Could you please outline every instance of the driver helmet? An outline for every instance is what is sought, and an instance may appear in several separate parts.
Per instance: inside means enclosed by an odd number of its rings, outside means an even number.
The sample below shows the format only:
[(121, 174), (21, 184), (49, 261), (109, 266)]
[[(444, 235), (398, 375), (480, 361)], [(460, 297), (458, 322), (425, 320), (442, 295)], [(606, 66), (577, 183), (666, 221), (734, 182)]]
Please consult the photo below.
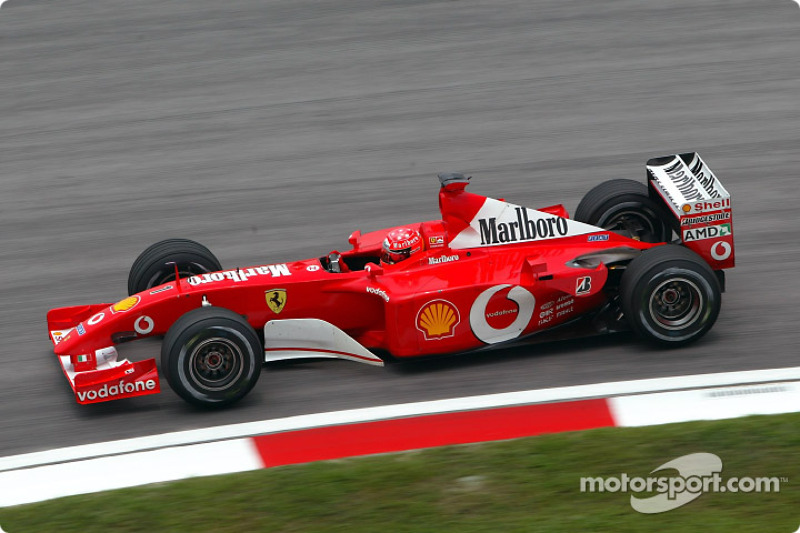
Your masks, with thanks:
[(391, 230), (383, 241), (381, 261), (387, 264), (396, 264), (408, 258), (412, 255), (422, 250), (422, 239), (419, 232), (411, 228), (403, 227)]

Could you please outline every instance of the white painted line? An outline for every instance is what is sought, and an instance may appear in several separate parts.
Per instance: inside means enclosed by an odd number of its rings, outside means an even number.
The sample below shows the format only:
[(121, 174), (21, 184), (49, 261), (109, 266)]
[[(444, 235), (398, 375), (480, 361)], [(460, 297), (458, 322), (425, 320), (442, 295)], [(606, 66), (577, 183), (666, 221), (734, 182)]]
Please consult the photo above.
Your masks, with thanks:
[(83, 494), (188, 478), (247, 471), (264, 468), (251, 439), (238, 439), (228, 441), (185, 446), (43, 466), (0, 473), (0, 487), (4, 488), (0, 493), (0, 507), (19, 505), (79, 494)]
[(492, 408), (505, 406), (619, 396), (633, 394), (757, 383), (800, 381), (800, 366), (790, 368), (707, 374), (604, 383), (467, 397), (433, 401), (401, 404), (306, 415), (163, 434), (24, 454), (0, 458), (0, 472), (14, 469), (150, 450), (174, 446), (239, 438), (256, 435), (334, 425), (431, 414)]
[(778, 382), (766, 384), (685, 391), (655, 393), (609, 398), (609, 406), (617, 426), (626, 427), (636, 427), (680, 422), (727, 419), (753, 415), (763, 415), (800, 412), (800, 385), (796, 382)]

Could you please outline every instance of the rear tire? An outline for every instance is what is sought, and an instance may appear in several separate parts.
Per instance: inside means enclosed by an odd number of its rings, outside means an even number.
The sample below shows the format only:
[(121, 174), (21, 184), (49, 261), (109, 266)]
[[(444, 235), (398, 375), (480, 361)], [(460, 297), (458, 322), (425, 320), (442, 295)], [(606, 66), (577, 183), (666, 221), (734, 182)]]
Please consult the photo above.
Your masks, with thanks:
[(579, 204), (574, 215), (575, 220), (604, 228), (641, 241), (650, 243), (667, 242), (671, 240), (673, 227), (669, 224), (670, 214), (665, 212), (662, 206), (650, 198), (647, 186), (637, 181), (625, 179), (616, 179), (601, 183), (588, 191)]
[(630, 262), (622, 277), (620, 288), (620, 300), (625, 317), (635, 332), (644, 339), (662, 345), (673, 347), (682, 346), (697, 340), (708, 332), (718, 317), (721, 304), (721, 292), (717, 277), (705, 261), (691, 250), (677, 245), (664, 245), (647, 250)]
[(222, 270), (222, 266), (219, 261), (210, 250), (201, 244), (187, 239), (168, 239), (156, 243), (145, 249), (137, 258), (132, 265), (128, 279), (128, 294), (132, 295), (153, 287), (175, 280), (175, 266), (167, 263), (173, 262), (177, 263), (180, 279), (200, 274)]
[(216, 408), (228, 406), (240, 400), (253, 388), (259, 377), (263, 360), (263, 346), (255, 330), (239, 315), (227, 309), (214, 307), (203, 307), (184, 314), (170, 327), (162, 342), (161, 370), (173, 390), (186, 401), (194, 405), (211, 408)]

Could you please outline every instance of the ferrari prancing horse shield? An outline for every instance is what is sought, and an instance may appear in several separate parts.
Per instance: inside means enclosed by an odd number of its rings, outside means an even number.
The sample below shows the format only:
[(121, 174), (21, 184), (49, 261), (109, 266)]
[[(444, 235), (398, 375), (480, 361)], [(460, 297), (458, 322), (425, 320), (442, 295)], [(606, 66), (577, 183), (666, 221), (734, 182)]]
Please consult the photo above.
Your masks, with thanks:
[(283, 309), (287, 300), (286, 289), (272, 289), (265, 292), (265, 297), (267, 305), (274, 313), (279, 314)]

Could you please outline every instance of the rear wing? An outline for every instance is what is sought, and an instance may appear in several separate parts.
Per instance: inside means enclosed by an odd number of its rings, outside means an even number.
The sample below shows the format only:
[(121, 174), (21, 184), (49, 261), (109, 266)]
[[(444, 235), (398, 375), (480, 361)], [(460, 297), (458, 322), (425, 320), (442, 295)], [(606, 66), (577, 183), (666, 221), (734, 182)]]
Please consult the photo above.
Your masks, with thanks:
[(648, 186), (652, 195), (661, 198), (679, 222), (679, 231), (682, 244), (702, 256), (714, 270), (731, 268), (735, 265), (732, 212), (730, 195), (710, 169), (697, 153), (691, 152), (651, 159), (647, 163)]

